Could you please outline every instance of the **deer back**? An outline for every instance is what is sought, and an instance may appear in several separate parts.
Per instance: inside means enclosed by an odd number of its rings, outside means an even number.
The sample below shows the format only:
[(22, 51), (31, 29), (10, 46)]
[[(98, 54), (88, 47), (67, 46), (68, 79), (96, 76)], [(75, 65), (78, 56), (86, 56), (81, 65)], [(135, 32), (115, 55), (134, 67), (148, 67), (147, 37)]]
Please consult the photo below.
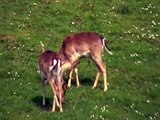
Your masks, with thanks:
[(98, 33), (92, 32), (80, 32), (82, 33), (78, 33), (67, 36), (64, 40), (62, 44), (61, 51), (63, 51), (63, 52), (68, 58), (68, 59), (74, 55), (76, 58), (77, 59), (82, 56), (85, 56), (89, 54), (90, 53), (94, 53), (96, 51), (101, 53), (103, 49), (103, 40), (104, 38), (100, 35)]

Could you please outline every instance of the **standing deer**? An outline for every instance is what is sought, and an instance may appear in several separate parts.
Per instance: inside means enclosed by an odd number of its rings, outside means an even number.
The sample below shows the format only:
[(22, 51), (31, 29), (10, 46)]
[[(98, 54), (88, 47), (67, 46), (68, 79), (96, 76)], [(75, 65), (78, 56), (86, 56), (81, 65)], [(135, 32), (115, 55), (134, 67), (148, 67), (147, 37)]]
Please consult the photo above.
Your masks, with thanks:
[[(80, 58), (84, 56), (88, 56), (96, 63), (98, 70), (94, 84), (92, 88), (94, 89), (97, 85), (101, 73), (103, 74), (104, 84), (104, 90), (105, 92), (108, 88), (109, 82), (108, 84), (107, 77), (107, 72), (106, 67), (102, 60), (102, 55), (104, 47), (106, 51), (110, 54), (113, 54), (105, 44), (105, 38), (98, 34), (99, 33), (91, 32), (80, 32), (82, 33), (77, 33), (70, 35), (65, 38), (63, 42), (60, 50), (58, 54), (65, 62), (62, 64), (60, 72), (60, 75), (63, 79), (63, 75), (67, 68), (71, 69), (71, 70), (70, 74), (71, 76), (73, 71), (72, 68), (73, 68), (76, 66), (77, 66), (79, 58)], [(68, 84), (69, 87), (71, 83), (71, 79), (69, 79)]]
[(53, 113), (55, 110), (56, 105), (60, 108), (60, 112), (63, 112), (62, 104), (64, 101), (67, 85), (65, 83), (57, 74), (59, 74), (59, 72), (61, 64), (60, 60), (57, 56), (57, 53), (54, 52), (49, 50), (45, 51), (43, 47), (43, 45), (41, 42), (43, 53), (40, 55), (39, 60), (39, 67), (42, 81), (43, 89), (43, 105), (45, 105), (45, 87), (47, 83), (47, 81), (50, 85), (54, 94), (53, 100), (52, 111)]

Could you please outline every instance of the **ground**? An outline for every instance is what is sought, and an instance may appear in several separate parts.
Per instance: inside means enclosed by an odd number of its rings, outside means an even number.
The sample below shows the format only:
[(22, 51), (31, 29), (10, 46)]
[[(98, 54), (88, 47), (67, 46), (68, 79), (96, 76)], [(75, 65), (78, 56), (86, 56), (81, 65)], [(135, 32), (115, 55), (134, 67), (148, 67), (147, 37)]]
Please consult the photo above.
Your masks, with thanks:
[[(127, 0), (84, 0), (29, 0), (3, 0), (0, 5), (0, 79), (0, 120), (31, 120), (36, 119), (41, 120), (54, 119), (59, 120), (63, 119), (74, 120), (125, 120), (159, 120), (160, 118), (160, 67), (160, 10), (160, 1), (156, 0), (152, 1), (148, 0)], [(95, 65), (89, 58), (83, 59), (78, 67), (81, 86), (80, 88), (76, 88), (75, 79), (73, 81), (72, 87), (67, 90), (66, 99), (63, 113), (59, 113), (58, 108), (56, 113), (51, 113), (52, 101), (52, 92), (50, 86), (47, 87), (47, 104), (44, 108), (42, 105), (42, 93), (41, 89), (40, 76), (38, 72), (38, 58), (41, 53), (40, 45), (40, 41), (42, 41), (47, 49), (58, 51), (60, 48), (63, 40), (68, 34), (82, 31), (93, 31), (102, 34), (106, 39), (107, 46), (112, 50), (113, 55), (109, 55), (106, 51), (103, 55), (103, 60), (108, 69), (108, 78), (110, 85), (108, 91), (104, 92), (103, 89), (103, 78), (99, 82), (97, 88), (93, 90), (92, 87), (96, 74), (97, 70)], [(66, 72), (65, 77), (67, 81), (67, 73)]]

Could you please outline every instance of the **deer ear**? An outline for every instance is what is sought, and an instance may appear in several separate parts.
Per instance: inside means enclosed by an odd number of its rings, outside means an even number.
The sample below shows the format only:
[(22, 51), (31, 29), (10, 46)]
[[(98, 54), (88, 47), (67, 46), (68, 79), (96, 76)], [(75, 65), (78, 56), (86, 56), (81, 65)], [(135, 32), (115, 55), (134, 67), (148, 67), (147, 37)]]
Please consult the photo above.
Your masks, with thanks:
[(57, 60), (55, 58), (53, 61), (53, 62), (54, 67), (57, 63)]
[(55, 58), (52, 63), (53, 63), (53, 65), (49, 67), (49, 71), (51, 71), (57, 63), (57, 60)]

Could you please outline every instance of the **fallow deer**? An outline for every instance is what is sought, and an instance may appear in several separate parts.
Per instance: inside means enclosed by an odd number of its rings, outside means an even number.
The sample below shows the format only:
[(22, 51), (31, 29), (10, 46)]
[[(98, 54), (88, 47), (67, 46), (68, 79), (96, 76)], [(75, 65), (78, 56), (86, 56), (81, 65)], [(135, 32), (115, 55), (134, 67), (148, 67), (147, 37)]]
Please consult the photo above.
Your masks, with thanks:
[[(95, 32), (79, 32), (81, 33), (76, 33), (68, 36), (65, 38), (63, 42), (60, 50), (58, 54), (59, 54), (60, 57), (66, 59), (66, 60), (61, 67), (60, 75), (63, 79), (63, 75), (66, 70), (66, 69), (70, 68), (70, 69), (74, 68), (77, 64), (79, 59), (80, 58), (84, 56), (89, 56), (96, 64), (98, 68), (98, 70), (94, 84), (92, 88), (94, 89), (97, 85), (101, 73), (103, 74), (104, 84), (104, 90), (105, 92), (108, 88), (109, 82), (108, 84), (107, 77), (107, 72), (106, 67), (102, 60), (103, 49), (105, 48), (105, 49), (109, 54), (113, 54), (112, 53), (106, 45), (105, 42), (105, 38)], [(68, 84), (69, 87), (71, 83), (71, 79), (69, 79)]]
[(47, 83), (47, 81), (50, 85), (54, 94), (53, 100), (52, 111), (53, 113), (55, 110), (56, 105), (60, 108), (60, 112), (63, 112), (62, 104), (64, 101), (67, 85), (66, 84), (63, 80), (61, 80), (57, 74), (59, 74), (59, 72), (61, 64), (60, 59), (57, 57), (57, 53), (49, 50), (45, 51), (43, 47), (43, 45), (41, 42), (43, 53), (40, 55), (39, 60), (39, 67), (42, 81), (43, 89), (43, 105), (45, 105), (45, 86)]

